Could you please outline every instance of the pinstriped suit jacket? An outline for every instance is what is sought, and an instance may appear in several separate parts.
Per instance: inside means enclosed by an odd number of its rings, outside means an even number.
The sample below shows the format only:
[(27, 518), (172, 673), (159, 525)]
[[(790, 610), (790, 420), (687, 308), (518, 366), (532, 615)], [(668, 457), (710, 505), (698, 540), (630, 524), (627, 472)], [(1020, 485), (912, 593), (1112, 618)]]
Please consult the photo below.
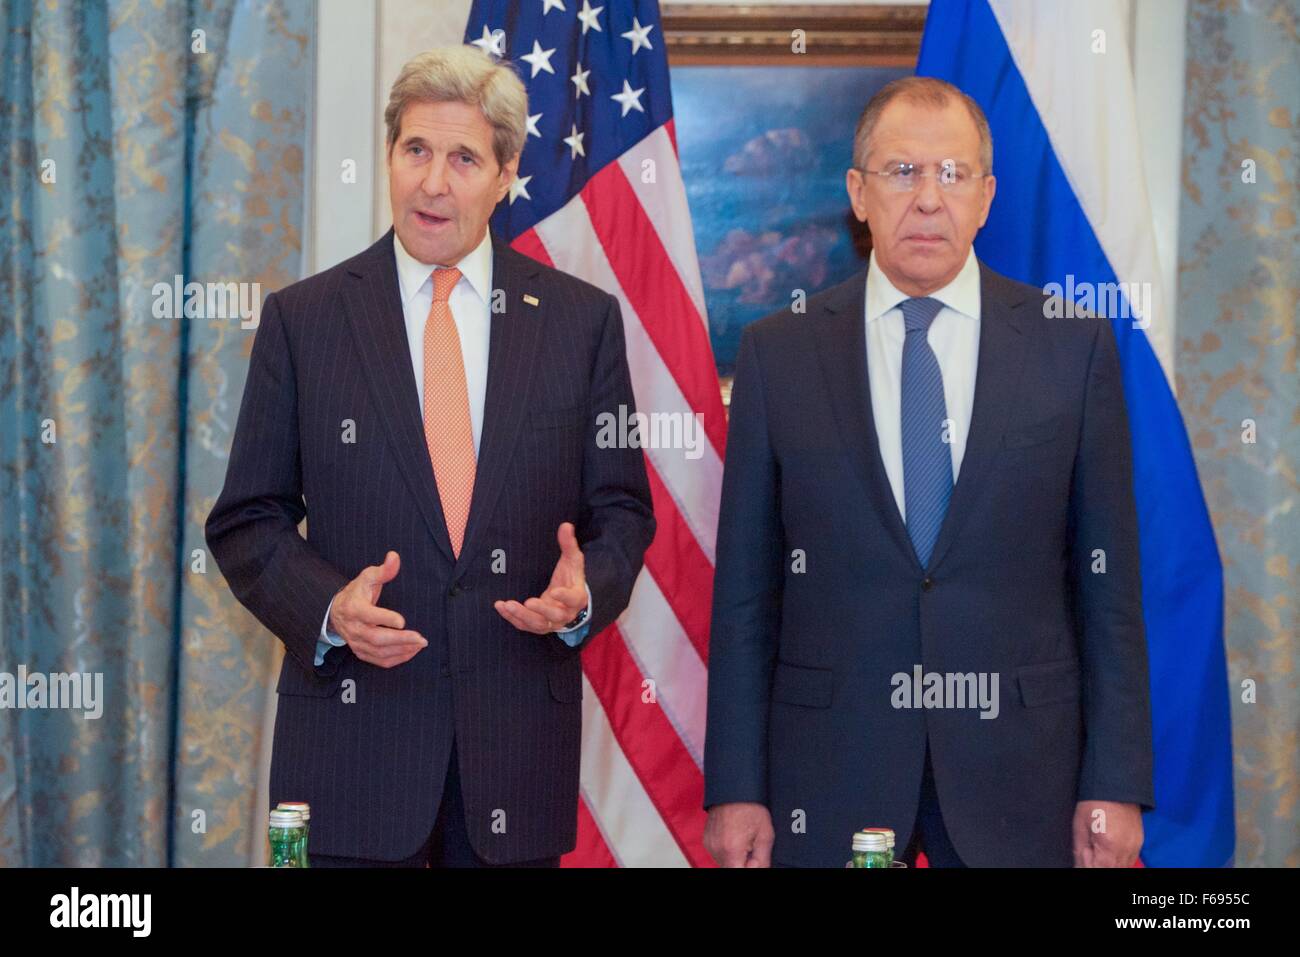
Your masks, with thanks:
[[(269, 798), (311, 803), (313, 853), (391, 860), (415, 854), (433, 828), (455, 734), (470, 839), (478, 855), (495, 864), (555, 856), (575, 845), (582, 687), (579, 653), (556, 636), (522, 634), (495, 612), (494, 600), (535, 596), (546, 587), (559, 555), (555, 531), (564, 520), (575, 522), (595, 611), (588, 642), (624, 610), (656, 526), (641, 450), (596, 447), (596, 416), (634, 405), (618, 301), (595, 287), (517, 253), (494, 236), (493, 285), (504, 311), (492, 313), (484, 423), (471, 510), (461, 554), (453, 557), (425, 439), (403, 318), (390, 231), (363, 254), (267, 297), (255, 341), (224, 487), (205, 527), (208, 545), (235, 595), (287, 649), (279, 680)], [(313, 662), (322, 619), (335, 592), (390, 549), (400, 553), (401, 570), (383, 589), (378, 604), (398, 611), (430, 644), (407, 663), (387, 670), (361, 661), (346, 647), (331, 649), (320, 668)]]

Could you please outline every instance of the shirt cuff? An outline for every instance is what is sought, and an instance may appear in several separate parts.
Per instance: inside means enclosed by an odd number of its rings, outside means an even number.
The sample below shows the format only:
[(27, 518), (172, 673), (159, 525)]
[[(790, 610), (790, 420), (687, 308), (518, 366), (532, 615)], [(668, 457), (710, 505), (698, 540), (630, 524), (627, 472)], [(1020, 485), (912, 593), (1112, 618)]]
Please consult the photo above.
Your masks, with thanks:
[(589, 632), (591, 620), (594, 613), (594, 607), (589, 585), (584, 585), (587, 593), (587, 617), (583, 623), (572, 628), (555, 630), (555, 634), (559, 636), (569, 647), (575, 647), (583, 641)]
[(330, 604), (327, 608), (317, 644), (314, 662), (315, 666), (322, 666), (325, 655), (331, 647), (339, 647), (347, 643), (340, 636), (328, 630), (328, 623), (333, 600), (332, 598)]

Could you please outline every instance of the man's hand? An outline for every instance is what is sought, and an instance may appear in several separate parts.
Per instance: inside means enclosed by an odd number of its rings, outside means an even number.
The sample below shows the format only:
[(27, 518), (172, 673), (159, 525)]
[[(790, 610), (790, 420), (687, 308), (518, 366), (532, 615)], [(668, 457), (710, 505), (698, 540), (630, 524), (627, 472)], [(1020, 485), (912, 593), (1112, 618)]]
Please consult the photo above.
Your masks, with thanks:
[(1143, 844), (1144, 834), (1140, 807), (1136, 804), (1092, 800), (1077, 802), (1073, 822), (1073, 854), (1076, 867), (1129, 867), (1135, 862)]
[(494, 602), (494, 607), (500, 615), (520, 630), (542, 635), (564, 628), (587, 606), (584, 557), (578, 545), (572, 523), (566, 522), (559, 526), (556, 537), (562, 551), (547, 589), (542, 596), (530, 598), (523, 603), (514, 600)]
[(393, 610), (376, 606), (383, 585), (397, 577), (400, 565), (399, 553), (389, 550), (382, 565), (368, 567), (335, 595), (330, 612), (330, 629), (344, 639), (355, 655), (362, 660), (381, 667), (390, 668), (405, 663), (428, 644), (418, 632), (405, 630), (404, 616)]
[(702, 842), (706, 849), (721, 867), (770, 867), (775, 834), (768, 808), (761, 804), (736, 802), (714, 805), (709, 809)]

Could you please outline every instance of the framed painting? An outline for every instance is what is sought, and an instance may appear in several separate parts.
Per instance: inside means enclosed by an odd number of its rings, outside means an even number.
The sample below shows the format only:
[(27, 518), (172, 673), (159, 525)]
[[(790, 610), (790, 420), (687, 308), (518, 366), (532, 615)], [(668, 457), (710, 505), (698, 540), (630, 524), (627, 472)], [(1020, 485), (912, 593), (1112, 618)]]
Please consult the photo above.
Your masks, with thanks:
[(868, 231), (852, 216), (844, 186), (857, 119), (869, 98), (890, 80), (913, 73), (925, 16), (923, 5), (770, 6), (692, 5), (667, 3), (662, 6), (662, 23), (670, 60), (676, 134), (706, 298), (712, 346), (727, 400), (741, 330), (749, 323), (789, 304), (796, 288), (810, 295), (844, 280), (864, 266), (870, 243)]

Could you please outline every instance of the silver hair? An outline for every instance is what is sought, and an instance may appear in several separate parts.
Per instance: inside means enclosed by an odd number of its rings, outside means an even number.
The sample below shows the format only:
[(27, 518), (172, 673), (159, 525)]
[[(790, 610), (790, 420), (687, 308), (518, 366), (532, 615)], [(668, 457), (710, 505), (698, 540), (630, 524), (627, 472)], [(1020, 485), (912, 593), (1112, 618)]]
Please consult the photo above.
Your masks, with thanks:
[(992, 135), (986, 116), (977, 102), (953, 84), (934, 77), (911, 76), (897, 79), (887, 84), (871, 98), (859, 118), (854, 136), (853, 164), (856, 169), (865, 169), (871, 136), (882, 112), (894, 99), (902, 97), (913, 103), (941, 109), (947, 105), (952, 97), (956, 97), (966, 108), (977, 128), (979, 137), (979, 161), (985, 173), (991, 172), (993, 152)]
[(476, 46), (464, 45), (431, 49), (414, 57), (403, 66), (391, 89), (384, 117), (387, 130), (387, 150), (390, 154), (399, 134), (401, 118), (406, 107), (417, 102), (458, 102), (478, 107), (493, 129), (493, 151), (499, 166), (504, 167), (507, 162), (521, 153), (527, 133), (527, 91), (509, 61), (495, 61)]

